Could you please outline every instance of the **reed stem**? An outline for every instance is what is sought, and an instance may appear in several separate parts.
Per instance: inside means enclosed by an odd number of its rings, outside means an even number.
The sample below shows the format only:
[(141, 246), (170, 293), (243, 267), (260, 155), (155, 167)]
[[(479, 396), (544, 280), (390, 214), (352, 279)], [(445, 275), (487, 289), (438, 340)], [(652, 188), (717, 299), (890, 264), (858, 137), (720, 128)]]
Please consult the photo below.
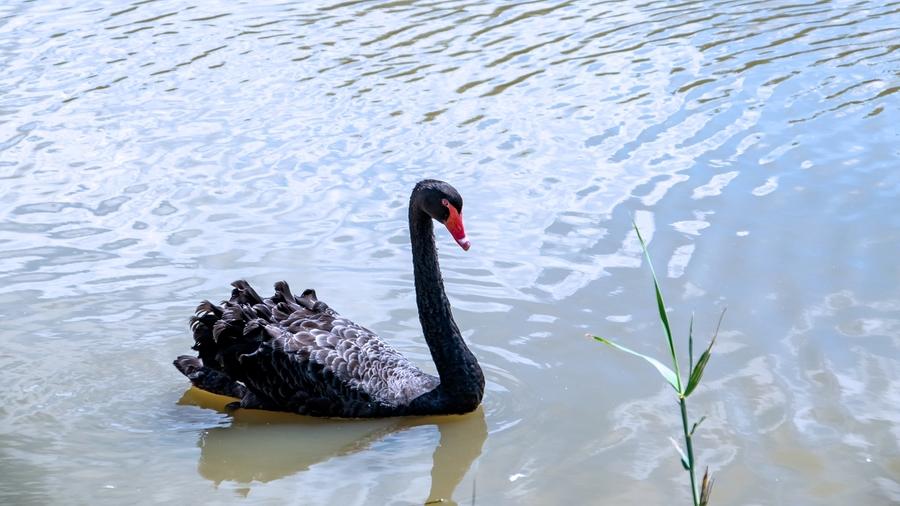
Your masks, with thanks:
[(695, 477), (695, 473), (694, 456), (692, 444), (692, 435), (690, 434), (687, 414), (686, 401), (684, 397), (680, 397), (679, 401), (683, 426), (688, 464), (688, 469), (690, 476), (692, 496), (694, 506), (699, 506)]

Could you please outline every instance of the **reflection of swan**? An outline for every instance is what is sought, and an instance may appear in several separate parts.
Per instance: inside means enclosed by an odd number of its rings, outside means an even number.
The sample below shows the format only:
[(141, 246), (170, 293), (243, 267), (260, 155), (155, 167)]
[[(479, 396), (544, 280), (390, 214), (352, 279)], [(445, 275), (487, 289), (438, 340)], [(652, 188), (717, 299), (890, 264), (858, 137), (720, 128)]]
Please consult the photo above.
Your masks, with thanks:
[(483, 372), (460, 335), (444, 290), (433, 232), (433, 219), (445, 225), (463, 250), (469, 248), (462, 221), (462, 199), (454, 188), (443, 181), (425, 180), (418, 183), (410, 195), (409, 222), (417, 305), (420, 320), (439, 378), (422, 371), (369, 330), (341, 316), (317, 298), (313, 289), (295, 297), (284, 281), (275, 284), (276, 295), (263, 300), (246, 281), (235, 281), (231, 299), (218, 306), (204, 300), (191, 322), (198, 357), (184, 355), (175, 359), (175, 365), (197, 387), (213, 393), (240, 397), (239, 407), (284, 411), (319, 416), (344, 417), (387, 417), (403, 415), (459, 414), (472, 411), (480, 404), (484, 389)]
[[(389, 435), (423, 425), (435, 425), (440, 433), (440, 441), (433, 454), (431, 476), (431, 489), (426, 503), (454, 504), (451, 499), (454, 491), (479, 455), (488, 434), (483, 409), (479, 407), (474, 413), (461, 416), (438, 416), (365, 420), (327, 420), (274, 412), (251, 410), (234, 411), (233, 426), (212, 428), (202, 432), (198, 445), (202, 448), (197, 470), (203, 477), (216, 483), (231, 481), (251, 486), (251, 482), (268, 482), (305, 471), (312, 466), (334, 458), (366, 450), (372, 444)], [(231, 398), (215, 396), (191, 387), (179, 400), (179, 404), (197, 405), (205, 408), (223, 410)]]

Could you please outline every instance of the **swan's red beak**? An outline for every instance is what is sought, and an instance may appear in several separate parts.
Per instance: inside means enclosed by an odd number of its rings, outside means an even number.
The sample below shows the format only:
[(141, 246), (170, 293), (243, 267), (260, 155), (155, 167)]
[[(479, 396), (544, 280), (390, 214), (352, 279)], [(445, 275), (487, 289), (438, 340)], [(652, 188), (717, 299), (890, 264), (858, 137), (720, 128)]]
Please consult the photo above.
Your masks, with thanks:
[(455, 240), (463, 250), (467, 251), (470, 247), (470, 243), (466, 236), (461, 215), (453, 205), (447, 205), (449, 212), (449, 216), (444, 224)]

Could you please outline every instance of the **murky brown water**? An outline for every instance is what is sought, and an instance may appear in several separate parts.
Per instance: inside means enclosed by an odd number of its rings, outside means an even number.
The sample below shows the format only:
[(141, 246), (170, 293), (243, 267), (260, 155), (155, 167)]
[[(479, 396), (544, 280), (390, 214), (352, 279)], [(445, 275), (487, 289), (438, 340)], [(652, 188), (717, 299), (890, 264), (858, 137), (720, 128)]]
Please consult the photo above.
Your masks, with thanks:
[[(649, 277), (629, 224), (632, 215), (646, 233), (681, 337), (694, 310), (700, 335), (708, 336), (722, 307), (730, 309), (703, 387), (692, 398), (692, 415), (708, 414), (698, 438), (699, 459), (716, 473), (715, 504), (900, 504), (900, 155), (900, 2), (851, 1), (397, 2), (13, 2), (0, 4), (0, 316), (1, 320), (0, 501), (6, 504), (109, 504), (189, 502), (209, 504), (419, 504), (444, 498), (462, 504), (688, 504), (687, 480), (669, 440), (681, 430), (671, 391), (642, 363), (583, 338), (588, 330), (664, 357)], [(316, 289), (337, 310), (376, 330), (425, 367), (431, 367), (415, 314), (405, 207), (410, 187), (424, 176), (447, 179), (463, 193), (472, 250), (465, 254), (443, 236), (442, 263), (457, 321), (484, 366), (489, 387), (483, 409), (467, 417), (351, 422), (220, 411), (222, 400), (193, 392), (169, 362), (191, 344), (186, 322), (200, 298), (221, 298), (237, 277), (266, 288), (279, 278)]]

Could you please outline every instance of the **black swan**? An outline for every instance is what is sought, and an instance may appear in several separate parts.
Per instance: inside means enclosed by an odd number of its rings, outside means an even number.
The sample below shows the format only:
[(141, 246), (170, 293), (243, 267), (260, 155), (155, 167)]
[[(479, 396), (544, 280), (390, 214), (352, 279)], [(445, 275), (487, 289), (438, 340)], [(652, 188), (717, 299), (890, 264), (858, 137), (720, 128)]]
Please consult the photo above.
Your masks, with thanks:
[(409, 202), (409, 222), (417, 305), (422, 328), (439, 376), (426, 374), (371, 331), (339, 315), (308, 289), (296, 297), (284, 281), (275, 284), (275, 295), (263, 300), (246, 281), (234, 281), (231, 299), (218, 305), (203, 300), (190, 322), (198, 356), (179, 356), (173, 363), (196, 387), (210, 392), (240, 398), (230, 408), (254, 408), (330, 417), (384, 417), (406, 415), (461, 414), (473, 411), (483, 399), (484, 377), (478, 362), (465, 343), (452, 316), (450, 305), (445, 293), (433, 233), (432, 218), (445, 225), (461, 248), (469, 250), (461, 216), (463, 199), (451, 185), (438, 180), (423, 180), (414, 187)]

